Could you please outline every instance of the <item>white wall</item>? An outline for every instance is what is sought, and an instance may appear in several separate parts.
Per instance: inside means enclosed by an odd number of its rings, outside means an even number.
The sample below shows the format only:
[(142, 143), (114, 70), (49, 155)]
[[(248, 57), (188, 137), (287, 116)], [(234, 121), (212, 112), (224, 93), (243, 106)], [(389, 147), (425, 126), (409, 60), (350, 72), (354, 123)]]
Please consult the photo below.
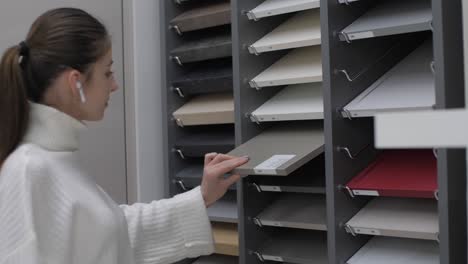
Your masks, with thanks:
[(164, 197), (165, 181), (163, 159), (163, 149), (161, 93), (160, 81), (161, 77), (160, 68), (160, 43), (159, 0), (125, 0), (124, 5), (125, 59), (126, 87), (127, 123), (127, 137), (129, 202), (147, 202)]
[[(124, 100), (124, 89), (122, 88), (113, 95), (104, 121), (98, 124), (90, 124), (90, 128), (82, 135), (80, 155), (86, 169), (95, 177), (97, 181), (117, 202), (122, 203), (126, 202), (126, 170), (124, 113), (125, 109)], [(0, 52), (13, 45), (17, 44), (24, 39), (31, 24), (38, 16), (49, 9), (59, 7), (76, 7), (84, 9), (101, 19), (105, 23), (113, 37), (113, 48), (115, 65), (114, 69), (118, 83), (123, 84), (123, 45), (122, 0), (33, 0), (1, 0), (0, 5)]]

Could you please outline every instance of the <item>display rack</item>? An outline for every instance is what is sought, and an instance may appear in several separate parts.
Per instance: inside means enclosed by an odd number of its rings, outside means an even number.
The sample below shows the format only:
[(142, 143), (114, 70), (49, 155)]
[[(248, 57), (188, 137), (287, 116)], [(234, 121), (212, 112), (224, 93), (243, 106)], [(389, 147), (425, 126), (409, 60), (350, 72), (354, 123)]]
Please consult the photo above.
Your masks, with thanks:
[(204, 152), (228, 152), (235, 156), (250, 156), (250, 161), (233, 172), (243, 176), (239, 184), (230, 188), (226, 197), (209, 209), (209, 217), (214, 221), (217, 252), (226, 256), (215, 255), (196, 259), (197, 263), (228, 263), (255, 264), (280, 262), (296, 264), (309, 263), (350, 264), (395, 263), (433, 264), (438, 263), (467, 264), (465, 150), (411, 150), (405, 149), (387, 150), (374, 148), (374, 116), (379, 113), (464, 107), (461, 11), (461, 0), (232, 0), (229, 7), (231, 19), (229, 24), (222, 15), (229, 9), (224, 1), (162, 1), (163, 89), (168, 187), (171, 196), (191, 189), (201, 183)]

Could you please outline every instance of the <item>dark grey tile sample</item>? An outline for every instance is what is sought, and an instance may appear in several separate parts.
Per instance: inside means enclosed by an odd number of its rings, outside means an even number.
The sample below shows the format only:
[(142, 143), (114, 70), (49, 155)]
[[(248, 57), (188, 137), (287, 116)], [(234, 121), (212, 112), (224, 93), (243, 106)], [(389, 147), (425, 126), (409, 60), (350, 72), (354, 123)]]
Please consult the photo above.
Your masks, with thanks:
[(176, 179), (174, 180), (181, 180), (184, 185), (188, 188), (194, 187), (200, 185), (202, 180), (203, 174), (203, 169), (204, 169), (202, 160), (199, 164), (192, 164), (182, 170), (176, 174)]
[(214, 93), (232, 91), (233, 89), (233, 77), (232, 60), (216, 60), (212, 62), (206, 62), (202, 65), (198, 65), (175, 79), (172, 84), (174, 88), (178, 88), (184, 96), (187, 95), (191, 95), (207, 93)]
[(173, 27), (177, 27), (180, 32), (185, 32), (203, 29), (218, 26), (229, 24), (231, 23), (231, 10), (229, 1), (214, 1), (207, 4), (203, 4), (202, 6), (191, 9), (181, 14), (172, 20), (169, 24)]
[(214, 152), (219, 153), (227, 153), (232, 150), (235, 146), (234, 130), (228, 131), (223, 130), (219, 131), (213, 130), (215, 131), (203, 131), (196, 133), (192, 133), (181, 138), (176, 140), (175, 148), (181, 151), (185, 157), (204, 157), (208, 153)]
[(228, 191), (225, 196), (207, 209), (209, 217), (211, 221), (219, 222), (234, 223), (238, 223), (237, 195), (235, 191)]
[(273, 238), (265, 243), (259, 250), (258, 252), (265, 260), (269, 260), (281, 262), (287, 262), (299, 264), (308, 264), (312, 263), (317, 264), (328, 264), (327, 249), (327, 233), (318, 231), (290, 230), (281, 230), (280, 232), (273, 234)]
[(325, 231), (327, 230), (326, 217), (326, 203), (324, 195), (303, 194), (293, 193), (283, 193), (257, 216), (257, 220), (263, 226), (272, 226), (293, 228)]
[[(250, 161), (246, 164), (232, 171), (243, 175), (266, 175), (287, 176), (294, 171), (324, 152), (324, 143), (323, 126), (321, 122), (297, 122), (276, 125), (270, 128), (238, 147), (228, 154), (235, 156), (250, 156)], [(278, 158), (282, 160), (279, 165), (265, 166), (267, 161), (270, 165), (277, 162)], [(284, 161), (285, 156), (289, 158)]]
[(251, 176), (249, 180), (252, 186), (260, 192), (283, 192), (302, 193), (321, 194), (325, 194), (325, 176), (324, 155), (322, 154), (292, 173), (288, 177), (266, 176)]
[[(200, 185), (202, 181), (203, 173), (204, 168), (203, 161), (199, 161), (198, 163), (196, 162), (192, 162), (186, 167), (180, 171), (175, 175), (174, 184), (178, 185), (183, 184), (186, 188), (187, 189), (195, 187)], [(236, 190), (236, 186), (235, 184), (231, 186), (230, 186), (229, 190)], [(230, 175), (228, 174), (224, 177), (229, 177)], [(181, 191), (185, 191), (181, 187)]]
[(237, 264), (240, 262), (239, 261), (238, 257), (223, 255), (216, 254), (208, 256), (203, 256), (194, 261), (193, 264)]
[(205, 37), (201, 36), (196, 40), (191, 40), (176, 48), (171, 51), (170, 53), (172, 57), (175, 61), (179, 60), (182, 64), (186, 63), (202, 61), (214, 59), (230, 57), (232, 53), (232, 47), (231, 34), (228, 32), (223, 34), (215, 35), (210, 34)]

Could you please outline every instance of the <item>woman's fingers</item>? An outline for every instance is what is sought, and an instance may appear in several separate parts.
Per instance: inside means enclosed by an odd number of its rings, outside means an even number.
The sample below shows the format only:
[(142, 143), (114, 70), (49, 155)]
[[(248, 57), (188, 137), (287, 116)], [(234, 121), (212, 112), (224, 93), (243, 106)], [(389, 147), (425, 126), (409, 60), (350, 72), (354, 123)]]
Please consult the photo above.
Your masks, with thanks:
[(234, 157), (227, 155), (210, 153), (205, 156), (205, 163), (209, 163), (204, 167), (204, 173), (201, 186), (202, 194), (205, 201), (206, 206), (210, 206), (222, 197), (230, 186), (240, 180), (241, 176), (236, 174), (231, 176), (227, 178), (223, 178), (225, 174), (232, 171), (236, 168), (248, 162), (250, 158), (244, 157)]
[(221, 175), (223, 175), (229, 172), (230, 172), (236, 168), (245, 164), (249, 161), (249, 157), (240, 157), (236, 158), (232, 158), (219, 163), (213, 166), (213, 168), (214, 174)]
[(214, 165), (224, 161), (232, 159), (236, 159), (237, 157), (232, 156), (224, 154), (219, 154), (208, 164), (213, 165)]
[(205, 155), (205, 157), (204, 162), (205, 166), (209, 164), (218, 154), (219, 153), (211, 152), (213, 153), (209, 153)]

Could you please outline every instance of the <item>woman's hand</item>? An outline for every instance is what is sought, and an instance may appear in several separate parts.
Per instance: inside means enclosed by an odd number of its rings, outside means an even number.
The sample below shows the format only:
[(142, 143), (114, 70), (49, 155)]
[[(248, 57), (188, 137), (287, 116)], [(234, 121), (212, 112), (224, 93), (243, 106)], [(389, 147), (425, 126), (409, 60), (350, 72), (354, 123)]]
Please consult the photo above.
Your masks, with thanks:
[(249, 161), (249, 157), (235, 157), (222, 154), (210, 153), (205, 156), (204, 171), (201, 187), (202, 194), (207, 208), (224, 196), (230, 186), (240, 180), (241, 176), (237, 174), (229, 177), (225, 179), (225, 174), (246, 163)]

